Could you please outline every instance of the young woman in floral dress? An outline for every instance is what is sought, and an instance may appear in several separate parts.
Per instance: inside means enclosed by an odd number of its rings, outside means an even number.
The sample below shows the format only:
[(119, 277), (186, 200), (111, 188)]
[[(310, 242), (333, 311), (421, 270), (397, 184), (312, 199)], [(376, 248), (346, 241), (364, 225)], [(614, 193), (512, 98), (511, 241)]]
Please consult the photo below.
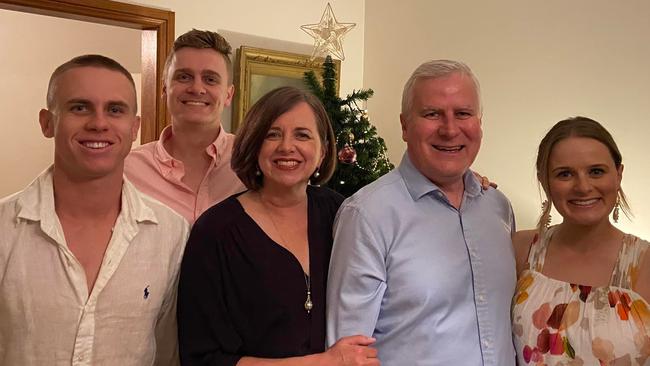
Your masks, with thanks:
[[(617, 221), (620, 210), (627, 214), (629, 209), (621, 184), (623, 170), (622, 157), (611, 135), (597, 122), (584, 117), (576, 117), (559, 122), (550, 130), (540, 143), (537, 160), (537, 176), (548, 200), (543, 206), (543, 212), (537, 229), (517, 233), (513, 239), (517, 260), (518, 282), (512, 310), (513, 329), (519, 365), (650, 365), (650, 256), (649, 243), (633, 235), (624, 233), (613, 225), (609, 216), (613, 211), (613, 221)], [(564, 219), (561, 224), (549, 227), (551, 203)]]

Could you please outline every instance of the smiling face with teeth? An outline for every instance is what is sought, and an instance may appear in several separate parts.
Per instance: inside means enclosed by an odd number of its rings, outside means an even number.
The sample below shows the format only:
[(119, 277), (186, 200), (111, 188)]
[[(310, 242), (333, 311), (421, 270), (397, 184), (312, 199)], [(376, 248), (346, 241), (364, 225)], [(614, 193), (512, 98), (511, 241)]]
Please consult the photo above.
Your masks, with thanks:
[(407, 144), (408, 156), (416, 168), (430, 180), (444, 190), (448, 186), (462, 184), (463, 175), (473, 162), (479, 150), (482, 136), (479, 99), (476, 87), (469, 76), (459, 72), (454, 72), (443, 77), (418, 79), (413, 86), (411, 107), (409, 111), (400, 115), (403, 139)]
[(263, 189), (294, 189), (303, 193), (311, 176), (323, 160), (325, 153), (325, 148), (321, 141), (314, 112), (307, 102), (300, 102), (288, 111), (277, 118), (271, 125), (261, 146), (258, 158), (258, 165), (264, 177)]
[(54, 138), (55, 146), (54, 173), (58, 174), (62, 173), (73, 179), (92, 179), (109, 175), (121, 180), (124, 160), (131, 148), (132, 142), (136, 139), (140, 121), (136, 114), (136, 96), (134, 88), (130, 81), (119, 72), (100, 67), (76, 67), (62, 73), (57, 79), (51, 109), (40, 111), (39, 120), (44, 137)]
[(185, 47), (175, 51), (170, 63), (163, 91), (172, 119), (172, 124), (176, 126), (180, 124), (198, 124), (210, 127), (219, 127), (221, 122), (221, 116), (223, 109), (231, 104), (234, 88), (230, 81), (224, 56), (212, 49), (201, 49)]
[(549, 156), (548, 169), (549, 192), (553, 204), (564, 219), (564, 222), (583, 226), (588, 225), (609, 224), (609, 215), (615, 205), (622, 178), (623, 164), (617, 168), (607, 146), (595, 139), (583, 137), (569, 137), (556, 143), (553, 147)]

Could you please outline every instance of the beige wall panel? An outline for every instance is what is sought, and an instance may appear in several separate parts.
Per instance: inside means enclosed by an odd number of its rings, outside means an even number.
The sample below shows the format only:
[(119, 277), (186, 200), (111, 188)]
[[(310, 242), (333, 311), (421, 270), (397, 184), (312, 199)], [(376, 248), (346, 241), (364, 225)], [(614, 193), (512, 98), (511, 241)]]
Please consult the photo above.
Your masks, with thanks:
[(401, 93), (404, 83), (415, 67), (426, 60), (444, 58), (463, 60), (471, 66), (481, 81), (485, 114), (483, 119), (484, 135), (482, 148), (474, 168), (499, 183), (499, 187), (512, 201), (520, 229), (533, 227), (539, 212), (540, 201), (533, 170), (536, 148), (541, 138), (554, 123), (569, 116), (584, 115), (598, 120), (610, 130), (623, 153), (625, 168), (623, 183), (636, 216), (632, 223), (624, 218), (618, 227), (650, 240), (650, 200), (646, 186), (650, 178), (647, 161), (650, 111), (650, 2), (639, 0), (616, 2), (606, 0), (542, 1), (499, 0), (485, 2), (462, 0), (449, 2), (418, 0), (399, 1), (366, 0), (364, 74), (364, 87), (372, 87), (377, 92), (368, 104), (370, 118), (388, 143), (390, 159), (398, 164), (406, 145), (401, 140), (399, 121)]
[(53, 141), (43, 138), (38, 123), (38, 111), (44, 107), (48, 80), (53, 70), (60, 64), (75, 56), (88, 53), (99, 53), (114, 58), (133, 73), (139, 90), (140, 56), (140, 31), (129, 29), (10, 11), (0, 9), (0, 73), (3, 81), (0, 87), (0, 106), (2, 130), (0, 137), (0, 171), (4, 172), (0, 184), (0, 198), (21, 189), (53, 161)]

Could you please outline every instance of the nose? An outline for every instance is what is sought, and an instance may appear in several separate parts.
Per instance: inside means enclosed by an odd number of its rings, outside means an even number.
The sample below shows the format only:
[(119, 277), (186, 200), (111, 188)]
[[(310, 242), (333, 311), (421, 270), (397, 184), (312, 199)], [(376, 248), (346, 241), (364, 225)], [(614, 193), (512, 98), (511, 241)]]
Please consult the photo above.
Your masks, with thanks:
[(197, 78), (192, 79), (194, 80), (189, 84), (188, 88), (188, 92), (190, 93), (197, 94), (204, 94), (206, 93), (206, 89), (202, 79), (197, 77)]
[(86, 124), (86, 128), (90, 130), (99, 131), (104, 131), (108, 130), (109, 126), (109, 118), (106, 113), (102, 112), (92, 114)]
[(450, 117), (447, 115), (441, 117), (440, 121), (441, 123), (440, 127), (438, 128), (438, 132), (440, 136), (448, 138), (452, 138), (459, 134), (460, 130), (458, 126), (458, 121), (454, 117)]
[(283, 152), (289, 152), (293, 151), (294, 145), (293, 139), (291, 135), (289, 134), (283, 134), (278, 149)]
[(588, 193), (592, 190), (592, 186), (591, 182), (589, 178), (583, 174), (578, 174), (575, 179), (574, 190), (579, 193)]

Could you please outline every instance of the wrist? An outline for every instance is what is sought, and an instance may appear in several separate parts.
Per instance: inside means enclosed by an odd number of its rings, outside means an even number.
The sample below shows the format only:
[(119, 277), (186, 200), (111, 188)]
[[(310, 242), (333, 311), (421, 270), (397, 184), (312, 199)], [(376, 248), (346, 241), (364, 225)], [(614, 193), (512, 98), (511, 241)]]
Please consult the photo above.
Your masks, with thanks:
[(335, 365), (337, 364), (336, 360), (334, 356), (329, 350), (324, 351), (324, 352), (312, 355), (313, 357), (314, 355), (314, 361), (313, 365), (318, 366), (330, 366)]

